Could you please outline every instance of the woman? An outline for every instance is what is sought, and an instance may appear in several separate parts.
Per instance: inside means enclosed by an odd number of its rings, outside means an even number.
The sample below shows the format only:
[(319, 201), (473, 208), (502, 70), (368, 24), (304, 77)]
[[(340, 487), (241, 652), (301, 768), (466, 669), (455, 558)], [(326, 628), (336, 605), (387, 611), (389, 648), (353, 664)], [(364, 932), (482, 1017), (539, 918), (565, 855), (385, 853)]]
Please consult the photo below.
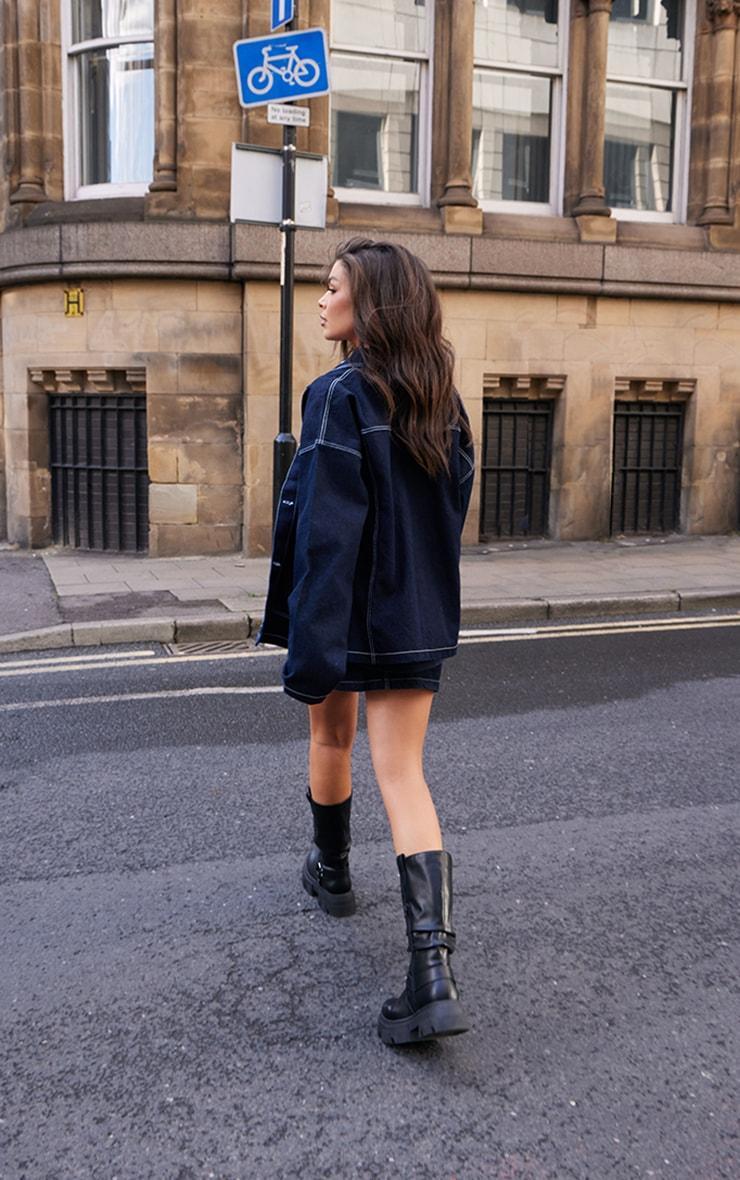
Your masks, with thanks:
[(304, 394), (301, 444), (281, 492), (264, 624), (257, 640), (288, 648), (283, 674), (285, 692), (310, 706), (309, 799), (313, 815), (314, 843), (303, 865), (303, 885), (328, 915), (347, 916), (356, 910), (349, 869), (352, 748), (357, 726), (359, 692), (366, 692), (367, 728), (373, 765), (389, 820), (397, 859), (411, 955), (404, 993), (384, 1004), (377, 1029), (385, 1044), (408, 1044), (468, 1030), (448, 958), (453, 951), (451, 857), (443, 849), (437, 814), (423, 773), (423, 749), (434, 693), (438, 690), (442, 660), (455, 654), (459, 624), (459, 540), (471, 492), (473, 470), (472, 443), (467, 418), (452, 381), (453, 355), (441, 332), (441, 307), (425, 264), (401, 246), (357, 238), (339, 247), (319, 307), (324, 338), (341, 343), (343, 362), (311, 384)]

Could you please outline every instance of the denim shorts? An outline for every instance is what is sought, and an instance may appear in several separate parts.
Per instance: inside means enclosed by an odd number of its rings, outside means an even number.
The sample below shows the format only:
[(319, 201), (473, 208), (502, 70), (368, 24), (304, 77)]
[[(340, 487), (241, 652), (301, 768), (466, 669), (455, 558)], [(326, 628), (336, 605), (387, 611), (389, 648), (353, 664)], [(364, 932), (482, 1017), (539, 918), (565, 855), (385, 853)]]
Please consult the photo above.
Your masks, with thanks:
[(438, 692), (442, 667), (441, 661), (403, 664), (370, 664), (348, 663), (346, 670), (346, 677), (337, 685), (335, 690), (356, 692), (401, 689), (423, 689), (434, 692)]

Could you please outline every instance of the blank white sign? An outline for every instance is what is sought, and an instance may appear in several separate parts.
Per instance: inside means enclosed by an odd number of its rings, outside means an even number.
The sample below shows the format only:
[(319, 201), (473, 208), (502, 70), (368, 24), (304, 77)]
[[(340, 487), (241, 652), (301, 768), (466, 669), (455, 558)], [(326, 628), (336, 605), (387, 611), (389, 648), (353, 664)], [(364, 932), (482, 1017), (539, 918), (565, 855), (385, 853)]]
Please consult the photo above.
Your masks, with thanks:
[[(236, 144), (232, 146), (231, 191), (230, 221), (242, 221), (279, 224), (282, 219), (282, 155), (279, 149), (268, 149)], [(325, 228), (328, 175), (327, 157), (306, 153), (296, 153), (295, 221), (297, 225), (308, 228)]]

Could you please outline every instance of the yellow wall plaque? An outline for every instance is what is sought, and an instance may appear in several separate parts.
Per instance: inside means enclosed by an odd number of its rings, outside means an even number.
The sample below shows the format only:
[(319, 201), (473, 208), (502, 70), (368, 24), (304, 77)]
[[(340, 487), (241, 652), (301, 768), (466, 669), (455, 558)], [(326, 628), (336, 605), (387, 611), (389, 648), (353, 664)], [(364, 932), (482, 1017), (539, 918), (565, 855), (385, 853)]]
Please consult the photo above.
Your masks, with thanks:
[(71, 288), (64, 291), (64, 314), (68, 317), (76, 317), (84, 315), (84, 290), (80, 288)]

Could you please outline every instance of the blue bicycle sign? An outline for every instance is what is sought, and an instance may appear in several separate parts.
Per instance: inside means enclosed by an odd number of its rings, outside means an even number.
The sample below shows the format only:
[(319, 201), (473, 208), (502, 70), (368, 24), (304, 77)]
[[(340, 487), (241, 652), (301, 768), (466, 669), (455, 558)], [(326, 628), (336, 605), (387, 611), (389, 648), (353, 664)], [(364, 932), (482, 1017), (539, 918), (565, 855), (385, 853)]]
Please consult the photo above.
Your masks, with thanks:
[(329, 87), (327, 46), (324, 30), (317, 28), (299, 32), (292, 32), (235, 42), (234, 49), (240, 103), (244, 107), (308, 97), (328, 93)]
[(297, 44), (286, 45), (281, 52), (281, 47), (265, 47), (262, 51), (262, 64), (253, 68), (247, 76), (247, 88), (253, 95), (266, 95), (271, 90), (276, 79), (280, 79), (288, 85), (296, 84), (304, 88), (312, 86), (320, 75), (320, 64), (311, 58), (299, 58)]

